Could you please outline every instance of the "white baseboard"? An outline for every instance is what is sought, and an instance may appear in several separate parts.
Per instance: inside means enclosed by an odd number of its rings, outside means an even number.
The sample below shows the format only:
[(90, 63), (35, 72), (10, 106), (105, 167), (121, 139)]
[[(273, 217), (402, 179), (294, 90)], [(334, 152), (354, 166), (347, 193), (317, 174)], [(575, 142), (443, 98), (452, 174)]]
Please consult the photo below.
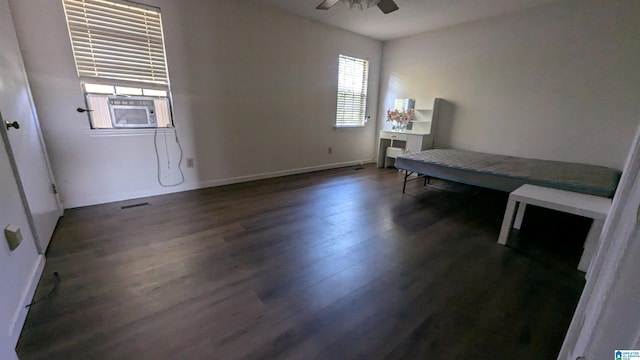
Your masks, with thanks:
[(64, 208), (71, 208), (101, 204), (134, 199), (173, 193), (211, 187), (233, 184), (270, 178), (292, 175), (344, 167), (374, 163), (375, 161), (371, 159), (365, 160), (357, 160), (345, 162), (328, 164), (264, 173), (235, 177), (212, 180), (194, 183), (186, 183), (175, 187), (167, 188), (158, 188), (155, 184), (153, 189), (142, 191), (129, 192), (117, 194), (99, 195), (94, 197), (81, 199), (64, 200)]
[(373, 160), (359, 160), (357, 161), (352, 161), (340, 163), (336, 163), (316, 166), (301, 168), (272, 172), (250, 175), (203, 182), (200, 182), (196, 188), (205, 188), (239, 183), (265, 179), (285, 176), (332, 169), (351, 166), (373, 163)]
[(14, 347), (16, 346), (29, 309), (25, 306), (31, 303), (45, 266), (45, 255), (38, 255), (38, 259), (34, 265), (27, 285), (24, 289), (20, 299), (19, 308), (15, 311), (9, 330), (10, 345)]

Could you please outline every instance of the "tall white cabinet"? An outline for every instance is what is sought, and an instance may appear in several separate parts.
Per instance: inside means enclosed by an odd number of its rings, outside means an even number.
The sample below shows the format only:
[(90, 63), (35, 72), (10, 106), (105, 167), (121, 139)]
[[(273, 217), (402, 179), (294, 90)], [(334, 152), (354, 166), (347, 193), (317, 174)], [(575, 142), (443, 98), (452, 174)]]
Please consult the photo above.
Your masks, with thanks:
[(377, 163), (378, 167), (385, 167), (393, 165), (396, 157), (404, 153), (412, 153), (433, 148), (435, 126), (438, 120), (438, 114), (439, 106), (442, 100), (438, 98), (433, 98), (416, 101), (415, 119), (412, 123), (412, 129), (399, 131), (391, 130), (380, 130), (378, 140), (378, 152)]

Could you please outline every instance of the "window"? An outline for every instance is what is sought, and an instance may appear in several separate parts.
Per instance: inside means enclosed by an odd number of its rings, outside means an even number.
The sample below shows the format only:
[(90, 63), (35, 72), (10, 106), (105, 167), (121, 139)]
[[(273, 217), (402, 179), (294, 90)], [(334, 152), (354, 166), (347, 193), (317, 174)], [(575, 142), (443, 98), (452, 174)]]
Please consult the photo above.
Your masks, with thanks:
[(337, 106), (336, 127), (360, 127), (365, 125), (365, 117), (368, 82), (368, 60), (361, 59), (343, 55), (339, 55), (338, 87)]
[(93, 129), (116, 128), (145, 128), (172, 127), (169, 80), (166, 62), (160, 9), (122, 0), (62, 0), (65, 13), (77, 71), (86, 99), (91, 125)]

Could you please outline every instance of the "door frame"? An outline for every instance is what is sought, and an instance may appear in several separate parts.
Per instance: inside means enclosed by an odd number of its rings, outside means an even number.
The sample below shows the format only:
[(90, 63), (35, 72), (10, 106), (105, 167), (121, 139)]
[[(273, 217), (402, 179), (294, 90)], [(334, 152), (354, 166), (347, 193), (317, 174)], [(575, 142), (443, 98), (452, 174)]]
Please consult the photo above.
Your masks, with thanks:
[[(612, 294), (622, 286), (614, 281), (619, 278), (623, 272), (628, 270), (622, 266), (632, 244), (633, 232), (636, 226), (636, 217), (628, 218), (623, 216), (631, 211), (640, 213), (638, 206), (640, 187), (640, 126), (639, 126), (627, 157), (621, 178), (601, 234), (597, 250), (587, 272), (587, 280), (558, 357), (559, 360), (572, 360), (584, 356), (586, 351), (589, 351), (596, 335), (596, 330), (606, 322), (605, 313), (606, 306)], [(637, 334), (633, 344), (618, 344), (622, 346), (640, 346), (640, 324), (637, 324)]]

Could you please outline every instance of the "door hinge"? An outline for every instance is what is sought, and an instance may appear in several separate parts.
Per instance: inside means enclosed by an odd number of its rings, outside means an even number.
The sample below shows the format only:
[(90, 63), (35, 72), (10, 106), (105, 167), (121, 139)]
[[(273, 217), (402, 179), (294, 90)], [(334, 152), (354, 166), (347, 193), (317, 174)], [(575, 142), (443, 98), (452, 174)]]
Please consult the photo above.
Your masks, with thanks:
[(58, 192), (56, 184), (52, 184), (52, 190), (53, 194), (58, 194)]

